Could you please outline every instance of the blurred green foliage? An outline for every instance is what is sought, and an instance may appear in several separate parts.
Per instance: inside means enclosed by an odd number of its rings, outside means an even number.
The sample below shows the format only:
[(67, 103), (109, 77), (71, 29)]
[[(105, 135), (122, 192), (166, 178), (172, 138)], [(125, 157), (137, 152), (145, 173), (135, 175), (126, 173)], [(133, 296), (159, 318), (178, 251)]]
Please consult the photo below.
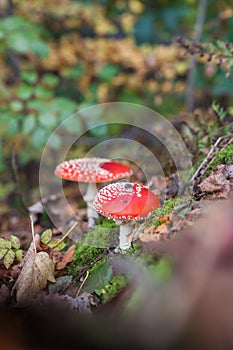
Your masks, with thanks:
[[(172, 42), (175, 35), (184, 35), (192, 39), (199, 3), (195, 0), (178, 1), (164, 0), (153, 1), (129, 0), (103, 0), (99, 2), (83, 1), (61, 0), (58, 7), (56, 0), (31, 2), (25, 2), (18, 0), (5, 0), (0, 6), (0, 171), (5, 181), (10, 179), (6, 174), (9, 169), (13, 150), (17, 152), (17, 160), (22, 168), (34, 161), (38, 162), (42, 151), (49, 137), (58, 125), (73, 113), (85, 107), (99, 103), (118, 101), (142, 104), (166, 114), (175, 115), (184, 109), (185, 82), (189, 66), (189, 57), (184, 56), (184, 50)], [(200, 59), (197, 66), (195, 95), (200, 106), (209, 107), (206, 105), (214, 96), (231, 106), (232, 79), (226, 79), (226, 63), (224, 59), (220, 66), (214, 61), (208, 62)], [(220, 0), (214, 7), (209, 0), (202, 38), (203, 41), (214, 42), (218, 39), (232, 41), (232, 27), (233, 16), (231, 2), (227, 0)], [(82, 131), (82, 124), (86, 120), (77, 120), (71, 125), (65, 126), (67, 132), (76, 134)], [(62, 139), (57, 135), (53, 139), (52, 148), (59, 149)], [(108, 127), (101, 131), (102, 136), (107, 135), (111, 132)], [(89, 137), (98, 137), (98, 133), (93, 130)], [(121, 132), (116, 128), (115, 133)]]

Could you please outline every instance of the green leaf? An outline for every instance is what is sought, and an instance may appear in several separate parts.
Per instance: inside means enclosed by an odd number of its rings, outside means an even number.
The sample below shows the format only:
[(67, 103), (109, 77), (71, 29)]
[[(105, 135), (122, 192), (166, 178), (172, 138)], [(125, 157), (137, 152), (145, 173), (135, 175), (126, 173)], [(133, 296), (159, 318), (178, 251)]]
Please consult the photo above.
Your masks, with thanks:
[(8, 250), (4, 257), (3, 263), (6, 269), (7, 269), (13, 264), (15, 257), (15, 252), (11, 249), (9, 250)]
[(41, 112), (38, 118), (39, 120), (40, 125), (45, 127), (49, 129), (51, 129), (56, 126), (57, 122), (56, 120), (56, 116), (50, 111), (44, 111), (42, 112)]
[(99, 264), (99, 265), (97, 269), (91, 273), (89, 278), (87, 280), (82, 290), (86, 292), (91, 293), (95, 291), (98, 291), (105, 287), (105, 285), (109, 282), (113, 275), (112, 268), (108, 261), (104, 261)]
[(10, 119), (7, 123), (6, 127), (6, 131), (9, 136), (14, 136), (18, 134), (19, 132), (19, 122), (15, 116), (14, 118)]
[(28, 134), (32, 132), (35, 128), (36, 126), (36, 116), (32, 114), (25, 117), (25, 119), (23, 121), (22, 130), (23, 134)]
[(15, 112), (18, 112), (22, 110), (24, 106), (22, 102), (17, 100), (16, 101), (12, 101), (10, 104), (11, 109)]
[(18, 88), (16, 92), (18, 98), (24, 100), (26, 100), (30, 98), (33, 92), (33, 90), (30, 85), (25, 84), (21, 84)]
[(31, 24), (21, 17), (17, 16), (9, 16), (11, 17), (7, 17), (1, 21), (0, 28), (4, 31), (8, 32), (13, 31), (17, 31), (21, 29), (25, 29), (30, 26), (30, 25)]
[(82, 129), (82, 124), (80, 120), (80, 118), (77, 114), (77, 116), (73, 116), (67, 119), (62, 125), (65, 130), (73, 134), (80, 133), (80, 132)]
[(42, 148), (40, 147), (44, 146), (48, 139), (49, 135), (48, 131), (42, 128), (37, 128), (33, 134), (32, 137), (32, 143), (35, 148)]
[(50, 86), (56, 86), (59, 82), (60, 80), (56, 75), (52, 74), (45, 74), (43, 77), (42, 82)]
[(39, 85), (35, 88), (34, 92), (36, 96), (36, 97), (44, 99), (51, 98), (53, 95), (52, 91), (45, 87), (46, 86)]
[(18, 250), (20, 247), (20, 241), (18, 237), (14, 235), (11, 235), (11, 243), (12, 247)]
[(12, 246), (10, 241), (6, 240), (7, 239), (0, 238), (0, 249), (6, 249), (4, 248), (9, 249), (11, 249)]
[[(55, 251), (59, 251), (65, 248), (66, 245), (64, 241), (63, 241), (55, 248), (54, 249)], [(52, 249), (53, 249), (53, 248), (57, 243), (59, 240), (60, 239), (56, 239), (52, 241), (47, 245)]]
[(50, 138), (49, 141), (49, 146), (54, 149), (56, 149), (56, 150), (60, 148), (62, 144), (61, 137), (60, 135), (54, 133)]
[(30, 47), (32, 52), (33, 52), (38, 56), (41, 58), (44, 58), (48, 56), (49, 54), (49, 49), (48, 45), (44, 42), (40, 40), (34, 40), (33, 42), (32, 40)]
[(32, 100), (28, 101), (27, 106), (30, 109), (34, 111), (41, 112), (47, 110), (48, 106), (47, 105), (44, 101), (37, 99)]
[(24, 71), (21, 74), (22, 80), (23, 80), (28, 83), (30, 84), (34, 84), (38, 79), (38, 74), (36, 72)]
[(64, 69), (63, 74), (64, 77), (75, 79), (79, 79), (83, 76), (84, 72), (84, 65), (80, 63), (81, 64), (78, 64), (73, 67)]
[(52, 235), (52, 230), (50, 229), (45, 230), (43, 233), (42, 232), (41, 239), (42, 243), (47, 244), (51, 241)]
[(103, 66), (98, 70), (97, 75), (99, 78), (106, 82), (111, 82), (112, 78), (116, 76), (120, 72), (120, 68), (119, 67), (115, 65), (110, 63)]
[(55, 98), (51, 104), (50, 103), (50, 108), (56, 112), (59, 113), (60, 119), (61, 122), (68, 117), (77, 110), (77, 104), (73, 101), (67, 98), (63, 97), (58, 97), (60, 98)]
[(8, 250), (9, 249), (4, 248), (0, 248), (0, 259), (2, 259)]
[(16, 259), (20, 262), (24, 261), (23, 260), (23, 251), (20, 249), (18, 249), (15, 253)]
[(18, 31), (20, 32), (16, 32), (10, 33), (7, 37), (7, 43), (10, 48), (15, 51), (22, 54), (31, 51), (30, 42), (25, 34), (25, 33)]

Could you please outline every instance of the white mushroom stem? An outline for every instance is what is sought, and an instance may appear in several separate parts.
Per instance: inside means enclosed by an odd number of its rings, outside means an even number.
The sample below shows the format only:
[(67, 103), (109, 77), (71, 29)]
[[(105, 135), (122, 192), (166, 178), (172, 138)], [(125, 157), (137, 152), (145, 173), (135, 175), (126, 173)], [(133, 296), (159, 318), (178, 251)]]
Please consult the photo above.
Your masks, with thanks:
[(95, 225), (95, 221), (98, 217), (98, 213), (97, 212), (94, 208), (93, 206), (93, 202), (97, 192), (96, 189), (96, 184), (91, 182), (89, 183), (88, 184), (87, 191), (84, 197), (83, 197), (85, 202), (87, 203), (87, 212), (88, 224), (88, 228), (90, 228), (94, 226)]
[(116, 221), (116, 223), (120, 225), (119, 242), (119, 248), (123, 250), (126, 250), (130, 248), (131, 246), (131, 245), (128, 241), (128, 235), (132, 232), (133, 228), (133, 224), (132, 223), (127, 225), (128, 224), (122, 224), (122, 221)]

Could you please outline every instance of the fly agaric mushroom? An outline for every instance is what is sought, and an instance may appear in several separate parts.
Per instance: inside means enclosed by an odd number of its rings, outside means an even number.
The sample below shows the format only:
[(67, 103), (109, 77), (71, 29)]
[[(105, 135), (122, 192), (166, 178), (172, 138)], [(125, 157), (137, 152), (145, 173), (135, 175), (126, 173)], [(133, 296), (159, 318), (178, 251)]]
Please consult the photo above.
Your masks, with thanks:
[(121, 163), (113, 161), (109, 159), (99, 158), (81, 158), (79, 159), (74, 159), (62, 162), (55, 169), (54, 173), (59, 177), (63, 179), (80, 182), (88, 183), (88, 187), (84, 199), (87, 204), (88, 227), (92, 227), (94, 224), (94, 219), (98, 217), (98, 213), (96, 211), (93, 207), (93, 201), (95, 197), (96, 193), (96, 188), (95, 183), (107, 182), (124, 178), (129, 176), (132, 174), (132, 170), (127, 166)]
[(139, 219), (146, 218), (153, 210), (160, 206), (160, 202), (158, 196), (157, 196), (147, 188), (136, 183), (122, 182), (110, 184), (102, 188), (97, 194), (94, 202), (94, 206), (98, 213), (102, 215), (115, 220), (120, 225), (119, 248), (123, 250), (129, 249), (130, 245), (127, 240), (127, 235), (131, 232), (134, 221)]

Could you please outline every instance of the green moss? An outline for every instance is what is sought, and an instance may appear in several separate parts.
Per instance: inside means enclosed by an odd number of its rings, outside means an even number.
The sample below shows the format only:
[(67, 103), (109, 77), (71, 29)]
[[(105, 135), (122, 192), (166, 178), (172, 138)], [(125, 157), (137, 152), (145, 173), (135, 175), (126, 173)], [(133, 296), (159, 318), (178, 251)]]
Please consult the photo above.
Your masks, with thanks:
[(87, 233), (81, 242), (77, 242), (72, 262), (67, 268), (69, 274), (75, 276), (80, 273), (85, 269), (92, 267), (95, 263), (100, 258), (105, 255), (110, 247), (116, 247), (118, 240), (118, 227), (110, 228), (103, 225), (97, 225)]
[(102, 248), (109, 247), (114, 247), (117, 245), (118, 241), (117, 242), (118, 238), (119, 227), (117, 226), (112, 227), (110, 224), (104, 225), (97, 225), (87, 233), (83, 240), (82, 244), (94, 247), (98, 247)]
[(118, 226), (114, 220), (106, 218), (107, 217), (99, 216), (97, 220), (96, 221), (96, 226), (100, 225), (105, 228), (118, 228)]
[(184, 199), (180, 198), (173, 198), (165, 201), (164, 202), (162, 207), (155, 210), (152, 215), (149, 221), (150, 221), (150, 226), (154, 225), (157, 226), (161, 225), (163, 222), (164, 221), (159, 218), (171, 213), (174, 208), (175, 207), (183, 203), (184, 201)]
[(106, 249), (87, 246), (80, 243), (77, 243), (74, 255), (72, 262), (67, 268), (67, 273), (70, 275), (76, 276), (84, 270), (87, 269), (93, 265), (98, 258), (104, 255)]
[(210, 175), (210, 174), (214, 169), (217, 166), (221, 164), (226, 164), (228, 165), (233, 163), (233, 143), (230, 144), (215, 154), (215, 159), (209, 166), (206, 172), (205, 177)]

